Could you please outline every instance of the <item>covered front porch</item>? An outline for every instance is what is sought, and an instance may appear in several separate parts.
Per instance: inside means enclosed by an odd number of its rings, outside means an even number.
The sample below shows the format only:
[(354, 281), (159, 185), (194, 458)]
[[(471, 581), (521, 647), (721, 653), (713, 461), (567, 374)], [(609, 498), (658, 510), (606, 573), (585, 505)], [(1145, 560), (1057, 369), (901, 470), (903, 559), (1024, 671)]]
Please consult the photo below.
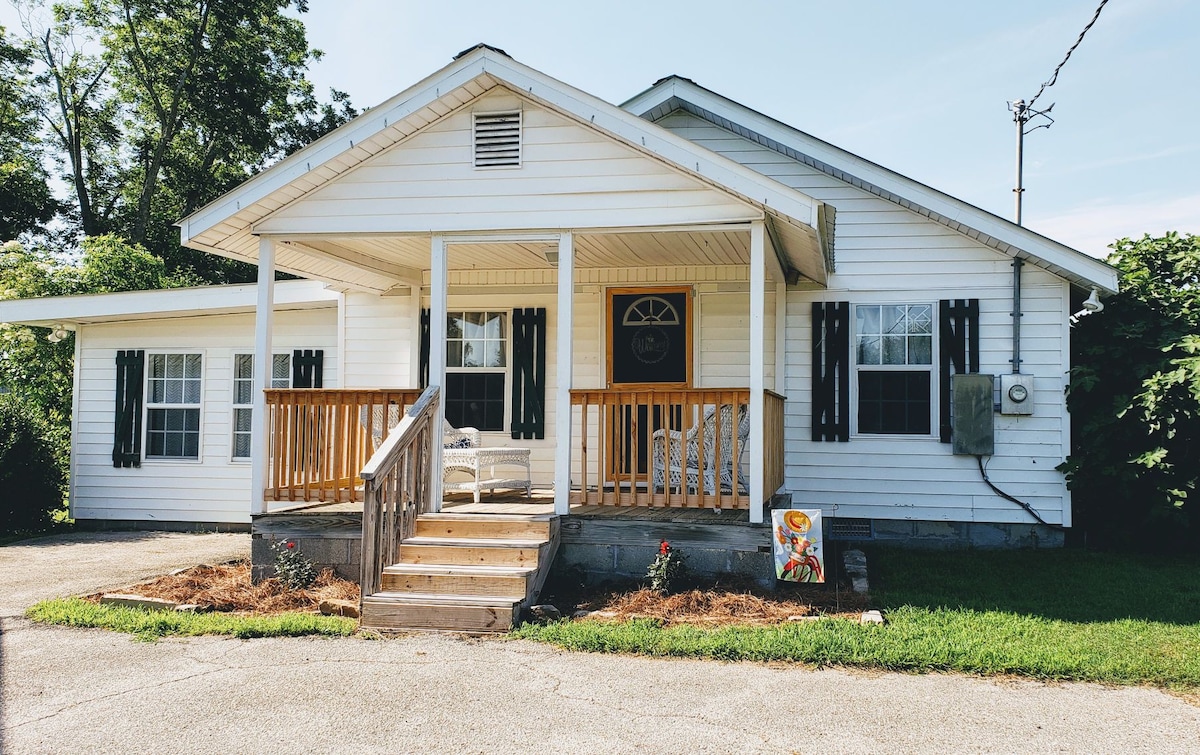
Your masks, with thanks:
[[(558, 233), (426, 236), (427, 254), (418, 253), (419, 237), (371, 237), (370, 246), (393, 251), (392, 274), (410, 282), (394, 282), (381, 296), (405, 308), (413, 328), (385, 347), (407, 353), (408, 375), (399, 375), (398, 387), (346, 387), (354, 368), (349, 352), (341, 354), (343, 388), (265, 389), (253, 438), (262, 441), (253, 465), (262, 497), (251, 502), (255, 513), (306, 502), (344, 502), (364, 499), (361, 471), (428, 385), (443, 388), (433, 423), (433, 469), (442, 469), (445, 427), (479, 423), (481, 449), (528, 449), (527, 479), (531, 486), (553, 490), (556, 515), (569, 515), (571, 504), (745, 510), (753, 523), (763, 521), (763, 505), (783, 484), (785, 284), (792, 267), (767, 221), (732, 224)], [(362, 238), (271, 237), (260, 239), (260, 309), (255, 365), (270, 365), (270, 302), (275, 254), (318, 248), (324, 255), (366, 247)], [(476, 373), (496, 378), (504, 395), (470, 395)], [(429, 482), (436, 511), (450, 477), (433, 473)], [(514, 265), (516, 275), (496, 275), (496, 266)], [(513, 470), (497, 470), (501, 482)]]

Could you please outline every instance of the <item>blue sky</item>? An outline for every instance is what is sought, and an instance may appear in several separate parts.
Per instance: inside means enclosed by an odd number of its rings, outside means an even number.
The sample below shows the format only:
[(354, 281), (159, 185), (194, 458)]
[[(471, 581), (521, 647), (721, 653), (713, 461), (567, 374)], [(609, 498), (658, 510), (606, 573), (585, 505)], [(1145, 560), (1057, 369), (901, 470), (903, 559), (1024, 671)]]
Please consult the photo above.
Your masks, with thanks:
[[(320, 92), (332, 86), (349, 92), (358, 107), (374, 106), (448, 63), (454, 54), (480, 41), (502, 48), (519, 61), (609, 101), (620, 104), (667, 74), (678, 74), (820, 138), (1002, 216), (1012, 218), (1015, 128), (1005, 102), (1034, 96), (1092, 15), (1099, 0), (1045, 0), (838, 2), (740, 0), (735, 3), (609, 0), (603, 3), (358, 0), (312, 0), (305, 18), (311, 44), (326, 53), (310, 73)], [(1192, 0), (1112, 0), (1039, 105), (1054, 103), (1055, 125), (1026, 137), (1025, 225), (1079, 249), (1103, 257), (1114, 238), (1175, 230), (1200, 234), (1200, 58), (1200, 4)], [(2, 7), (0, 23), (17, 28), (11, 7)]]

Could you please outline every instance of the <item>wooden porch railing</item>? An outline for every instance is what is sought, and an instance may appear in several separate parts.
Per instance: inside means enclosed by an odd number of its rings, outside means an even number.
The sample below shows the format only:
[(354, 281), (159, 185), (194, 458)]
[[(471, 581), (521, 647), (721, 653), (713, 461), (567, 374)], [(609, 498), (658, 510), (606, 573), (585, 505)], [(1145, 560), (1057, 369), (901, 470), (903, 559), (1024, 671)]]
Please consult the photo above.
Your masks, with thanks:
[(572, 491), (572, 503), (599, 505), (749, 509), (749, 458), (744, 453), (750, 426), (748, 389), (609, 389), (571, 391), (572, 409), (579, 407), (574, 419), (579, 434), (573, 439), (577, 490)]
[(764, 392), (764, 414), (763, 418), (764, 436), (764, 491), (767, 496), (772, 496), (785, 482), (785, 451), (784, 446), (785, 398), (781, 395), (769, 390)]
[(361, 575), (361, 595), (366, 597), (379, 591), (383, 568), (398, 561), (399, 542), (413, 534), (417, 515), (433, 509), (431, 477), (434, 436), (434, 423), (440, 398), (438, 386), (429, 386), (419, 397), (392, 432), (367, 462), (359, 474), (364, 484), (364, 505), (362, 523)]
[(265, 500), (276, 502), (348, 502), (362, 499), (360, 470), (404, 414), (405, 409), (415, 403), (421, 394), (419, 390), (362, 389), (272, 389), (266, 391), (268, 444)]

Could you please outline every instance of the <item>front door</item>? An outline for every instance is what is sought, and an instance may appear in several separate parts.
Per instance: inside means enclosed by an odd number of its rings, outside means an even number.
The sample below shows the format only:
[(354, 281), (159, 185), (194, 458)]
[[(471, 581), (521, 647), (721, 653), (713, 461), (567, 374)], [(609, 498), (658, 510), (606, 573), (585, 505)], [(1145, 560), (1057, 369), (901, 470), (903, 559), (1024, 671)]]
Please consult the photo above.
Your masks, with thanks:
[(679, 407), (657, 404), (650, 393), (656, 389), (689, 388), (692, 382), (691, 287), (657, 287), (653, 288), (609, 288), (607, 303), (607, 367), (608, 387), (643, 392), (642, 399), (633, 404), (612, 408), (609, 420), (611, 431), (608, 441), (611, 445), (607, 458), (611, 460), (609, 474), (617, 479), (643, 478), (648, 468), (649, 438), (654, 431), (663, 427), (678, 429), (681, 420)]

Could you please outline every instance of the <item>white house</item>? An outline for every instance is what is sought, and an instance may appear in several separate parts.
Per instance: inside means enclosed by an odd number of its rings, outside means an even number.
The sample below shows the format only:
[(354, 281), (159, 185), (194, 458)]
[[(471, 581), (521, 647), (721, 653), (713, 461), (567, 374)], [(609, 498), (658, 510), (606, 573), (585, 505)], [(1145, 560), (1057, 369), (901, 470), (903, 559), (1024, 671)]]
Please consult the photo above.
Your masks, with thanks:
[[(0, 303), (0, 320), (61, 325), (78, 333), (71, 504), (77, 519), (248, 524), (253, 516), (302, 502), (352, 502), (363, 496), (359, 470), (425, 385), (441, 386), (435, 417), (480, 429), (482, 446), (527, 449), (532, 485), (553, 493), (553, 514), (570, 518), (573, 507), (639, 506), (734, 511), (752, 526), (781, 495), (863, 535), (1026, 542), (1031, 531), (1052, 541), (1071, 521), (1070, 497), (1057, 467), (1069, 451), (1070, 424), (1064, 401), (1073, 297), (1116, 290), (1116, 272), (1104, 263), (867, 161), (678, 77), (666, 78), (618, 108), (480, 45), (459, 55), (450, 65), (277, 164), (179, 223), (184, 245), (259, 265), (259, 285)], [(302, 276), (307, 282), (273, 283), (275, 270)], [(442, 475), (429, 477), (437, 503)]]

